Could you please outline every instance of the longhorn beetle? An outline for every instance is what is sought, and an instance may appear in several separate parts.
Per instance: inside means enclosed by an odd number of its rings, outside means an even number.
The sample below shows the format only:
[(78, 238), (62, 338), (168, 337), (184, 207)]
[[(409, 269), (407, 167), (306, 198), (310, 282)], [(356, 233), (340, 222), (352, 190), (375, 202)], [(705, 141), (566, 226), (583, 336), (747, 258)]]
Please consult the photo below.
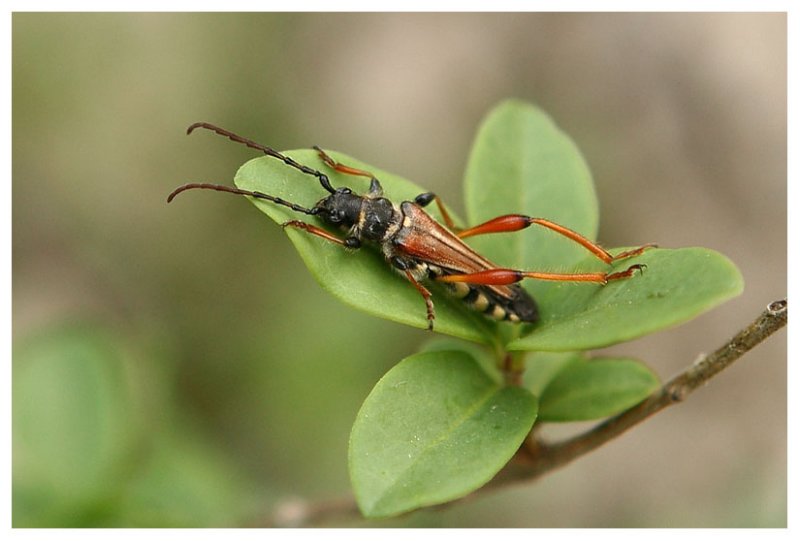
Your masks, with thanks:
[[(591, 282), (602, 284), (631, 277), (646, 266), (635, 263), (622, 272), (554, 273), (510, 269), (499, 267), (470, 248), (462, 239), (475, 235), (518, 231), (534, 224), (548, 228), (580, 244), (606, 264), (638, 255), (655, 244), (650, 244), (614, 255), (578, 233), (548, 220), (517, 214), (504, 215), (466, 229), (456, 227), (440, 199), (432, 193), (422, 193), (410, 201), (394, 203), (385, 197), (379, 180), (371, 173), (336, 162), (319, 147), (314, 147), (325, 164), (336, 172), (370, 178), (370, 185), (366, 194), (360, 195), (345, 187), (334, 188), (326, 174), (297, 162), (284, 154), (211, 124), (200, 122), (189, 126), (187, 135), (200, 128), (209, 130), (275, 158), (305, 174), (316, 177), (327, 195), (310, 208), (268, 194), (221, 185), (204, 183), (190, 183), (176, 188), (167, 198), (168, 203), (181, 192), (192, 189), (208, 189), (248, 196), (288, 207), (296, 212), (317, 217), (327, 224), (346, 231), (345, 237), (341, 238), (324, 229), (299, 220), (286, 221), (282, 226), (300, 229), (347, 249), (357, 250), (365, 242), (379, 247), (388, 263), (407, 279), (419, 292), (426, 304), (428, 329), (432, 331), (435, 317), (432, 295), (422, 281), (438, 282), (472, 308), (496, 320), (534, 323), (539, 319), (536, 301), (517, 283), (526, 278), (556, 281)], [(446, 225), (441, 225), (422, 209), (435, 201)]]

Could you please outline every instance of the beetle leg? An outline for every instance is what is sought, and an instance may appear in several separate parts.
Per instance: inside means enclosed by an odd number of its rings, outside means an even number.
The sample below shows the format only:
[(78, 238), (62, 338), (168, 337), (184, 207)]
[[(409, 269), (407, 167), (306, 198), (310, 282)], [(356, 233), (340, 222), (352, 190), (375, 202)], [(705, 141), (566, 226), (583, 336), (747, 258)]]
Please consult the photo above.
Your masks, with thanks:
[(458, 237), (463, 238), (476, 235), (517, 231), (528, 227), (533, 224), (540, 225), (558, 233), (581, 245), (605, 263), (609, 264), (615, 261), (632, 257), (639, 255), (647, 249), (656, 247), (656, 244), (650, 243), (637, 248), (613, 255), (594, 242), (580, 234), (564, 226), (543, 218), (534, 218), (517, 214), (510, 214), (498, 217), (478, 225), (459, 232)]
[(339, 172), (346, 174), (358, 176), (363, 176), (369, 178), (376, 178), (373, 174), (367, 171), (348, 166), (340, 163), (336, 161), (331, 157), (322, 149), (314, 144), (313, 148), (317, 151), (319, 156), (327, 166)]
[(406, 269), (403, 271), (406, 277), (414, 286), (422, 296), (426, 304), (428, 325), (428, 330), (432, 331), (435, 317), (434, 305), (431, 299), (432, 296), (429, 290), (416, 280), (410, 271)]
[(293, 227), (307, 231), (307, 232), (340, 245), (346, 248), (351, 248), (355, 249), (360, 247), (360, 241), (355, 237), (348, 237), (344, 239), (339, 238), (325, 230), (311, 224), (297, 220), (290, 220), (280, 225), (283, 227)]
[(312, 147), (317, 151), (319, 156), (327, 166), (340, 173), (366, 177), (371, 179), (369, 190), (369, 194), (374, 197), (381, 197), (383, 194), (383, 190), (381, 185), (375, 175), (367, 171), (348, 166), (336, 161), (331, 157), (322, 149), (316, 145)]
[(448, 229), (454, 232), (458, 232), (462, 229), (455, 225), (451, 217), (445, 207), (441, 199), (435, 193), (427, 192), (417, 196), (414, 200), (415, 203), (421, 207), (427, 206), (430, 202), (434, 201), (435, 202)]
[(606, 284), (611, 281), (629, 278), (634, 275), (636, 271), (642, 272), (647, 267), (642, 264), (635, 264), (623, 271), (608, 273), (597, 272), (591, 273), (551, 273), (508, 269), (502, 268), (490, 269), (473, 273), (444, 275), (436, 278), (437, 281), (450, 282), (462, 282), (479, 285), (509, 285), (527, 278), (550, 281), (587, 282)]

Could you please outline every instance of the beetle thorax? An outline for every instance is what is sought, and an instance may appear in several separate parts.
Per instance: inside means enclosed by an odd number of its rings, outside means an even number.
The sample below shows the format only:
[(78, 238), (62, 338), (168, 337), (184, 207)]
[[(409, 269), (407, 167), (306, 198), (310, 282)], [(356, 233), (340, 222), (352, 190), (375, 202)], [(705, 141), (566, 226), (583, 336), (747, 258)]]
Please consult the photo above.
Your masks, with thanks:
[(401, 218), (401, 214), (399, 210), (392, 202), (387, 199), (382, 197), (376, 198), (364, 198), (362, 205), (360, 218), (357, 228), (359, 236), (366, 240), (379, 243), (384, 241), (395, 232), (400, 224)]

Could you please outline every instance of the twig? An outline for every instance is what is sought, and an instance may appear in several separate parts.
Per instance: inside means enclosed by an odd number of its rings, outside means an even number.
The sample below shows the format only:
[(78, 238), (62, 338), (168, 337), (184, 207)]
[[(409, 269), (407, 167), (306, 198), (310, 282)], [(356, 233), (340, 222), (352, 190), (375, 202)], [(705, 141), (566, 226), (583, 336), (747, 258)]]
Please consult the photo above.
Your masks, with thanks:
[(516, 478), (505, 482), (533, 479), (564, 465), (604, 444), (652, 415), (669, 406), (682, 401), (695, 389), (703, 384), (786, 324), (788, 315), (787, 300), (772, 302), (755, 321), (738, 333), (727, 343), (711, 354), (702, 356), (691, 366), (671, 379), (652, 395), (637, 405), (622, 413), (603, 422), (586, 432), (561, 442), (548, 444), (530, 439), (524, 447), (528, 465)]
[[(788, 318), (787, 299), (770, 303), (767, 308), (756, 320), (711, 354), (700, 357), (695, 363), (663, 385), (660, 389), (642, 402), (626, 411), (601, 423), (584, 433), (560, 442), (546, 443), (539, 440), (532, 433), (518, 452), (516, 460), (511, 462), (489, 483), (471, 494), (468, 498), (511, 484), (532, 480), (563, 466), (601, 446), (664, 408), (684, 400), (692, 391), (706, 382), (775, 332), (786, 325)], [(279, 506), (263, 526), (313, 526), (329, 521), (359, 520), (360, 515), (353, 499), (349, 497), (335, 500), (317, 502), (293, 501)]]

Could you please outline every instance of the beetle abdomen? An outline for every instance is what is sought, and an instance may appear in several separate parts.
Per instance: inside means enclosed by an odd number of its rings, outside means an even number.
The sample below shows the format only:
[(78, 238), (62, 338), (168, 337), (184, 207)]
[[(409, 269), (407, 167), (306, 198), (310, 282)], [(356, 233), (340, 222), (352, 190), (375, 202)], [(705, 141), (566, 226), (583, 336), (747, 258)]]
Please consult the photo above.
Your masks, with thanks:
[[(538, 308), (532, 297), (521, 287), (517, 285), (509, 285), (510, 297), (501, 296), (491, 289), (484, 287), (463, 282), (441, 282), (452, 296), (460, 299), (471, 309), (482, 313), (488, 317), (499, 321), (522, 322), (533, 323), (538, 321)], [(442, 269), (428, 264), (429, 271), (433, 277), (442, 275)]]

